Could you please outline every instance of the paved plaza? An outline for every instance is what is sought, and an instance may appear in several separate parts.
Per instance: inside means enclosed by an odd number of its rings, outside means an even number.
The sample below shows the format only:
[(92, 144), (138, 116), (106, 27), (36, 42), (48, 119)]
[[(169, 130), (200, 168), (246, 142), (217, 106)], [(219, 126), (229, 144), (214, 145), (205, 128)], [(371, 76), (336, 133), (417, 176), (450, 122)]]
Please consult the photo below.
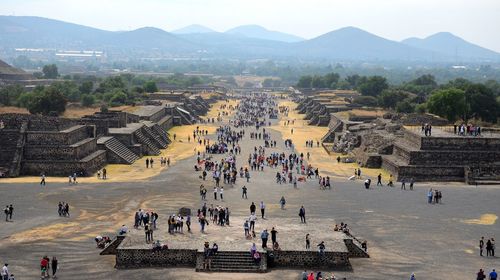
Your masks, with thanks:
[[(259, 216), (259, 201), (266, 203), (266, 220), (257, 219), (256, 233), (265, 228), (277, 227), (280, 246), (286, 249), (303, 249), (305, 245), (305, 234), (310, 233), (312, 247), (324, 239), (328, 250), (333, 248), (342, 234), (333, 232), (334, 224), (346, 223), (357, 238), (368, 242), (369, 259), (350, 259), (353, 271), (335, 272), (335, 276), (350, 279), (409, 279), (409, 275), (414, 271), (418, 279), (473, 279), (480, 267), (488, 271), (495, 267), (500, 268), (498, 258), (478, 257), (478, 243), (480, 236), (499, 238), (500, 226), (496, 218), (500, 210), (500, 186), (470, 186), (461, 184), (417, 183), (413, 191), (401, 190), (399, 182), (394, 188), (375, 186), (377, 170), (367, 171), (361, 180), (348, 181), (346, 176), (352, 167), (336, 163), (334, 154), (329, 157), (322, 147), (308, 148), (313, 166), (320, 159), (320, 173), (332, 175), (332, 190), (321, 190), (314, 179), (298, 184), (297, 190), (290, 184), (275, 184), (276, 170), (268, 167), (263, 171), (251, 171), (250, 183), (239, 177), (234, 187), (224, 186), (224, 201), (214, 201), (212, 194), (214, 183), (211, 179), (203, 182), (194, 170), (196, 160), (195, 149), (203, 147), (185, 141), (174, 143), (166, 155), (177, 159), (169, 168), (158, 169), (151, 177), (134, 180), (141, 172), (131, 172), (131, 180), (105, 182), (98, 180), (83, 181), (77, 185), (49, 181), (45, 187), (40, 187), (36, 182), (0, 183), (0, 204), (14, 204), (13, 222), (0, 222), (0, 262), (8, 262), (10, 271), (19, 279), (36, 279), (39, 274), (39, 261), (42, 256), (57, 256), (60, 264), (59, 279), (298, 279), (302, 270), (276, 270), (263, 274), (215, 273), (197, 273), (191, 268), (142, 269), (118, 270), (114, 268), (114, 256), (100, 256), (93, 239), (97, 235), (115, 235), (122, 223), (131, 228), (130, 241), (123, 246), (145, 246), (143, 229), (132, 229), (134, 214), (140, 208), (157, 212), (159, 216), (158, 228), (154, 238), (167, 243), (171, 248), (192, 247), (201, 249), (204, 241), (217, 242), (220, 250), (234, 248), (249, 248), (252, 241), (260, 246), (260, 238), (245, 240), (243, 236), (243, 221), (249, 214), (250, 202), (255, 202)], [(202, 204), (199, 194), (199, 186), (202, 182), (207, 188), (207, 203), (229, 207), (231, 225), (225, 228), (210, 224), (203, 235), (198, 224), (193, 218), (192, 233), (171, 235), (166, 232), (167, 217), (183, 207), (191, 208), (194, 213)], [(283, 124), (282, 118), (267, 129), (278, 143), (278, 147), (266, 149), (266, 154), (275, 151), (289, 153), (281, 139), (294, 137)], [(249, 134), (255, 128), (245, 128), (246, 136), (241, 144), (242, 152), (236, 159), (240, 165), (245, 163), (254, 146), (263, 145), (263, 140), (250, 139)], [(426, 195), (429, 188), (442, 190), (444, 203), (438, 205), (428, 204)], [(57, 206), (59, 201), (69, 202), (71, 214), (69, 218), (58, 217)], [(186, 138), (193, 128), (188, 127), (177, 131), (178, 140)], [(298, 213), (302, 204), (306, 210), (307, 224), (301, 224)], [(362, 186), (366, 175), (372, 178), (372, 188), (367, 190)], [(297, 122), (294, 135), (302, 135), (301, 129), (307, 130), (302, 122)], [(285, 196), (287, 202), (285, 211), (279, 208), (280, 196)], [(241, 188), (245, 184), (248, 189), (248, 199), (241, 199)], [(298, 151), (304, 150), (304, 143), (296, 140)], [(211, 133), (215, 126), (228, 123), (224, 118), (224, 122), (210, 125)], [(310, 134), (311, 139), (319, 139), (322, 135)], [(143, 158), (135, 164), (145, 164)], [(215, 105), (210, 115), (218, 110)], [(128, 173), (121, 173), (122, 180)], [(208, 138), (215, 140), (213, 133)], [(109, 172), (110, 177), (117, 175)]]

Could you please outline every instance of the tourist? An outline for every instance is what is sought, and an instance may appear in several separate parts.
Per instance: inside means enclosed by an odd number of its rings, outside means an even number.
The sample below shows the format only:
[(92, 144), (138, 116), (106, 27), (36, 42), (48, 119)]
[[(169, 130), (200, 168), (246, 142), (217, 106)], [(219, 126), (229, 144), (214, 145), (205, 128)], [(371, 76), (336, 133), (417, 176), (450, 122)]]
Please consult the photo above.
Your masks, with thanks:
[(1, 272), (2, 280), (8, 280), (9, 274), (8, 265), (6, 262), (3, 267)]
[(380, 172), (379, 175), (377, 177), (377, 186), (382, 186), (383, 185), (381, 181), (382, 177), (382, 175)]
[(484, 236), (483, 238), (482, 236), (479, 242), (479, 252), (480, 256), (483, 256), (484, 240)]
[(410, 181), (410, 185), (409, 186), (410, 190), (413, 190), (414, 182), (414, 178), (411, 178)]
[(326, 247), (324, 243), (324, 241), (322, 241), (317, 245), (318, 249), (318, 252), (320, 256), (324, 256), (324, 252)]
[(224, 189), (222, 186), (219, 191), (219, 193), (221, 201), (225, 200), (223, 198), (223, 196)]
[(311, 272), (308, 277), (307, 280), (315, 280), (314, 277), (314, 272)]
[(433, 192), (432, 188), (430, 188), (427, 194), (428, 202), (430, 205), (433, 201)]
[(402, 178), (401, 183), (401, 190), (406, 190), (406, 183), (405, 178)]
[(8, 222), (9, 212), (9, 207), (8, 205), (4, 208), (5, 220), (7, 222)]
[(393, 180), (393, 176), (394, 175), (390, 174), (389, 181), (387, 185), (387, 186), (392, 187), (394, 187)]
[(146, 164), (146, 168), (149, 168), (149, 159), (148, 158), (145, 160)]
[(365, 180), (364, 185), (365, 185), (365, 189), (369, 189), (371, 183), (371, 179), (367, 178), (369, 179)]
[(119, 235), (123, 235), (127, 234), (128, 230), (128, 228), (124, 225), (123, 224), (119, 231)]
[(42, 173), (41, 176), (40, 186), (45, 186), (46, 184), (46, 177), (44, 173)]
[(269, 233), (268, 235), (267, 229), (263, 229), (265, 230), (261, 232), (262, 246), (262, 248), (266, 248), (267, 250), (267, 243), (268, 237)]
[(42, 279), (49, 278), (49, 269), (50, 261), (48, 257), (46, 256), (45, 256), (41, 259), (40, 263), (41, 273), (41, 277)]
[(253, 214), (255, 214), (256, 208), (255, 204), (254, 203), (253, 201), (250, 206), (250, 212), (251, 216)]
[(493, 256), (494, 258), (495, 254), (495, 242), (494, 238), (491, 238), (490, 243), (491, 241), (491, 256)]
[(209, 224), (207, 219), (203, 216), (202, 215), (199, 219), (200, 227), (201, 229), (199, 230), (203, 233), (205, 233), (205, 228), (206, 224), (208, 226)]
[(247, 187), (244, 185), (242, 188), (242, 198), (247, 199), (248, 199), (247, 194)]
[(415, 273), (412, 273), (410, 276), (410, 280), (416, 280)]
[(306, 250), (309, 250), (310, 248), (310, 241), (309, 234), (306, 234), (305, 240), (306, 242)]
[(488, 239), (486, 243), (486, 246), (487, 256), (493, 256), (492, 251), (492, 244), (490, 239)]
[(249, 237), (250, 233), (249, 232), (250, 227), (249, 226), (249, 221), (247, 220), (246, 219), (243, 226), (244, 228), (244, 234), (246, 238)]
[(218, 190), (216, 186), (214, 186), (213, 192), (214, 196), (214, 200), (217, 200), (217, 196)]
[(264, 219), (265, 209), (265, 205), (263, 201), (261, 201), (260, 204), (261, 218)]
[(307, 280), (308, 278), (308, 274), (306, 270), (305, 269), (302, 273), (301, 279), (303, 280)]
[(54, 256), (53, 255), (51, 263), (52, 271), (52, 277), (57, 279), (56, 274), (58, 267), (58, 261), (56, 257)]
[(496, 271), (494, 270), (496, 269), (492, 269), (492, 270), (489, 275), (489, 280), (497, 280), (498, 276)]
[(186, 225), (188, 229), (188, 232), (191, 232), (191, 227), (190, 229), (191, 223), (191, 217), (192, 216), (188, 215), (186, 217)]
[(301, 219), (301, 223), (306, 223), (305, 213), (305, 209), (304, 206), (301, 206), (300, 210), (299, 211), (299, 215)]
[(486, 278), (486, 276), (483, 269), (480, 269), (478, 273), (477, 272), (477, 276), (476, 280), (485, 280)]
[(283, 195), (280, 200), (280, 204), (281, 210), (284, 210), (286, 202), (285, 198), (284, 197)]
[(273, 246), (274, 248), (274, 246), (277, 242), (277, 232), (273, 226), (271, 232), (271, 237)]
[(103, 168), (102, 173), (102, 178), (103, 180), (107, 179), (107, 172), (106, 168)]

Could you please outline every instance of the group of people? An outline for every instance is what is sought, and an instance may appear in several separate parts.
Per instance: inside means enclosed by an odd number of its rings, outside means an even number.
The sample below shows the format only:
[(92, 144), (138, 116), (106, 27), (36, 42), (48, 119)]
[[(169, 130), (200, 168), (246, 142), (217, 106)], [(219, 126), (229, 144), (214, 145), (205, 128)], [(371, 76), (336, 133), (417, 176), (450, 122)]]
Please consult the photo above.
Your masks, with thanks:
[(489, 257), (494, 257), (495, 255), (495, 239), (493, 238), (488, 239), (485, 243), (484, 238), (482, 236), (479, 242), (479, 250), (480, 256), (483, 256), (483, 251), (485, 247), (486, 249), (486, 256)]
[(465, 124), (463, 123), (459, 125), (454, 124), (454, 134), (462, 136), (481, 136), (481, 127), (470, 124)]
[(103, 179), (103, 180), (107, 179), (107, 172), (106, 168), (101, 169), (103, 170), (98, 170), (97, 173), (97, 179)]
[(58, 205), (58, 215), (61, 217), (68, 217), (70, 216), (69, 209), (69, 204), (66, 202), (59, 202)]
[(45, 256), (40, 260), (41, 279), (48, 279), (50, 278), (49, 271), (50, 267), (52, 271), (52, 278), (57, 278), (56, 274), (58, 269), (58, 261), (56, 257), (54, 256), (53, 255), (52, 260), (46, 256)]
[(421, 132), (425, 134), (425, 136), (431, 136), (432, 134), (432, 125), (428, 123), (424, 123), (426, 124), (422, 124), (421, 128)]
[(11, 221), (12, 221), (12, 217), (14, 209), (13, 205), (11, 203), (10, 205), (6, 205), (5, 209), (4, 207), (5, 220), (6, 222)]
[(442, 195), (441, 191), (437, 190), (437, 189), (433, 191), (433, 190), (431, 187), (427, 193), (427, 200), (429, 204), (440, 204), (442, 201)]
[(328, 276), (323, 277), (321, 270), (316, 273), (316, 276), (314, 272), (312, 272), (308, 273), (305, 269), (302, 273), (301, 278), (301, 280), (335, 280), (337, 279), (333, 272)]

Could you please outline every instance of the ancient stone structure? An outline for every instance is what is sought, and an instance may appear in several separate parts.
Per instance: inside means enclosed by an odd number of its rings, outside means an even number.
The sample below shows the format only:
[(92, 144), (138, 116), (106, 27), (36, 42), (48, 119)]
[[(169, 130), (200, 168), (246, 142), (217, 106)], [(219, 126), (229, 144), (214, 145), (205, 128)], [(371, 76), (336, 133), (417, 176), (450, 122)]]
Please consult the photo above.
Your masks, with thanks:
[(79, 176), (88, 176), (100, 169), (108, 163), (131, 164), (142, 156), (159, 155), (161, 149), (166, 148), (170, 141), (167, 131), (174, 125), (192, 124), (197, 121), (198, 116), (205, 114), (214, 98), (206, 100), (198, 96), (190, 96), (185, 94), (175, 95), (178, 101), (168, 101), (162, 98), (153, 103), (158, 105), (137, 106), (133, 113), (114, 111), (100, 112), (77, 119), (72, 119), (21, 114), (1, 114), (0, 119), (4, 125), (0, 132), (0, 174), (12, 177), (27, 175), (67, 176), (75, 173)]
[(211, 259), (211, 266), (208, 271), (204, 266), (205, 257), (202, 250), (190, 249), (168, 249), (154, 252), (150, 249), (127, 248), (120, 244), (125, 241), (127, 237), (118, 236), (108, 247), (103, 250), (101, 254), (108, 255), (116, 254), (116, 267), (120, 269), (152, 267), (192, 267), (199, 271), (236, 272), (266, 272), (274, 268), (295, 268), (299, 269), (308, 268), (326, 269), (347, 270), (351, 270), (351, 265), (348, 258), (368, 258), (369, 256), (362, 248), (358, 240), (351, 236), (344, 239), (336, 241), (333, 249), (325, 251), (324, 256), (319, 256), (318, 251), (303, 251), (283, 250), (275, 251), (271, 250), (265, 251), (260, 251), (262, 256), (260, 263), (255, 263), (250, 255), (248, 251), (219, 251), (218, 254)]

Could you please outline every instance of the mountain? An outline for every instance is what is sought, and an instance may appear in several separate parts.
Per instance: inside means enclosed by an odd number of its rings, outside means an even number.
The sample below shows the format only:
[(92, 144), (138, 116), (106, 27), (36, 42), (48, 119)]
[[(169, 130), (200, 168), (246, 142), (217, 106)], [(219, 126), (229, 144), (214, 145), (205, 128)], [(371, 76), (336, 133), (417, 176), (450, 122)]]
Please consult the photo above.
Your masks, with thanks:
[(402, 41), (405, 44), (414, 47), (429, 50), (441, 54), (445, 54), (462, 59), (472, 59), (500, 60), (500, 54), (466, 41), (463, 39), (448, 32), (440, 32), (427, 37), (423, 39), (415, 38), (409, 38)]
[(297, 43), (299, 49), (305, 56), (319, 58), (323, 57), (326, 58), (338, 59), (359, 60), (417, 60), (428, 59), (432, 57), (432, 53), (428, 51), (419, 49), (380, 37), (355, 27), (345, 27), (325, 34), (307, 41)]
[(225, 33), (252, 38), (256, 38), (260, 39), (277, 41), (284, 42), (297, 42), (305, 40), (300, 37), (293, 35), (276, 31), (272, 31), (260, 26), (256, 25), (242, 25), (244, 26), (239, 26), (226, 31)]
[(170, 33), (177, 34), (191, 34), (206, 33), (210, 33), (217, 32), (214, 30), (209, 28), (202, 25), (197, 24), (193, 24), (173, 31)]

